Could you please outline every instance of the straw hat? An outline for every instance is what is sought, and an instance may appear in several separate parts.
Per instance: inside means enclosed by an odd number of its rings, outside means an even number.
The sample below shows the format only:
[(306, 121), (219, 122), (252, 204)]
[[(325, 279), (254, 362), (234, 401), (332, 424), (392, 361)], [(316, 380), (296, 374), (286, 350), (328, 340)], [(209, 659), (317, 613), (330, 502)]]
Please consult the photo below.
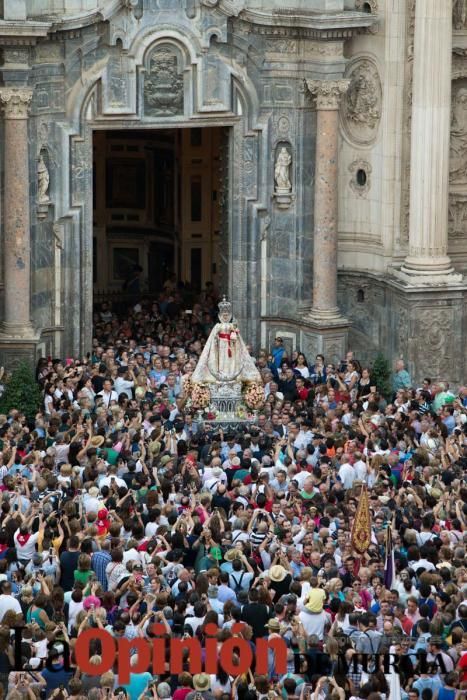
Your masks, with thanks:
[(269, 577), (272, 581), (276, 582), (280, 582), (284, 580), (287, 576), (287, 572), (285, 568), (281, 565), (275, 565), (270, 568), (269, 573)]
[(201, 692), (207, 691), (210, 689), (211, 683), (209, 675), (203, 673), (193, 675), (193, 685), (195, 690)]
[(101, 447), (105, 440), (104, 436), (98, 435), (92, 437), (90, 443), (92, 447), (97, 448)]
[(279, 633), (280, 631), (280, 624), (279, 620), (274, 618), (275, 619), (270, 619), (266, 625), (266, 626), (271, 632), (275, 632)]

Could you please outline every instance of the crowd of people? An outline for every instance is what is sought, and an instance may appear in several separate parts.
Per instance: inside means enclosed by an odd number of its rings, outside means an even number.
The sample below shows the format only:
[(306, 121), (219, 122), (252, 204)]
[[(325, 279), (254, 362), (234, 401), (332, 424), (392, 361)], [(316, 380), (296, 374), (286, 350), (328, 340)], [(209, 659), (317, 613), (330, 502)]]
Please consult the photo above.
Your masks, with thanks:
[[(311, 359), (298, 350), (288, 353), (280, 336), (270, 348), (250, 350), (264, 382), (265, 404), (255, 417), (232, 429), (201, 418), (184, 390), (217, 315), (217, 298), (211, 287), (186, 312), (179, 291), (169, 288), (154, 302), (145, 298), (121, 314), (105, 303), (95, 312), (93, 350), (86, 358), (40, 360), (36, 377), (43, 390), (43, 404), (32, 421), (16, 409), (0, 418), (0, 693), (8, 699), (180, 700), (458, 700), (467, 688), (466, 456), (467, 389), (451, 391), (448, 385), (426, 379), (417, 387), (400, 360), (393, 371), (393, 395), (383, 397), (369, 367), (362, 367), (352, 351), (337, 365), (321, 355)], [(234, 636), (247, 641), (253, 652), (260, 638), (281, 638), (287, 645), (287, 673), (279, 673), (274, 650), (269, 653), (267, 674), (257, 674), (254, 661), (248, 674), (230, 675), (220, 666), (216, 673), (191, 673), (188, 654), (183, 672), (173, 673), (168, 652), (163, 673), (140, 671), (137, 647), (130, 649), (133, 672), (125, 685), (119, 682), (118, 665), (97, 675), (76, 668), (74, 649), (78, 636), (89, 629), (105, 630), (117, 640), (154, 639), (163, 624), (165, 638), (196, 638), (204, 649), (210, 623), (216, 623), (218, 647)], [(354, 551), (351, 534), (362, 490), (367, 489), (371, 515), (371, 541), (364, 555)], [(395, 569), (389, 581), (385, 566), (388, 529), (392, 535)], [(89, 647), (90, 662), (98, 669), (104, 651), (97, 637)], [(21, 628), (21, 671), (17, 668), (16, 629)], [(386, 652), (398, 660), (397, 672), (387, 666)], [(64, 662), (68, 645), (71, 650), (70, 667)]]

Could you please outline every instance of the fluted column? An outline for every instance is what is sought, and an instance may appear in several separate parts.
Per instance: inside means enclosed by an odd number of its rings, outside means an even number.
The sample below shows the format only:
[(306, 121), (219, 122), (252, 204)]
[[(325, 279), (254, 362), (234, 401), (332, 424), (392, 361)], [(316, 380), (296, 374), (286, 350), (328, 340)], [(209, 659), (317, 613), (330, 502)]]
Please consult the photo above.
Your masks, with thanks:
[(4, 321), (1, 328), (2, 333), (13, 338), (28, 338), (33, 335), (30, 306), (30, 236), (29, 191), (28, 124), (28, 112), (33, 92), (29, 87), (1, 87), (0, 92), (0, 103), (3, 108), (4, 120), (4, 152), (5, 156), (4, 169), (4, 243), (3, 247), (4, 263)]
[(413, 69), (413, 91), (412, 104), (409, 249), (401, 272), (415, 276), (449, 275), (453, 269), (447, 253), (448, 238), (449, 141), (450, 137), (451, 105), (452, 21), (452, 0), (424, 0), (416, 2)]
[(325, 323), (340, 319), (337, 303), (337, 246), (338, 224), (338, 125), (340, 100), (348, 88), (350, 80), (307, 80), (309, 92), (316, 97), (317, 121), (315, 178), (314, 191), (314, 242), (313, 265), (313, 297), (310, 317), (319, 322)]

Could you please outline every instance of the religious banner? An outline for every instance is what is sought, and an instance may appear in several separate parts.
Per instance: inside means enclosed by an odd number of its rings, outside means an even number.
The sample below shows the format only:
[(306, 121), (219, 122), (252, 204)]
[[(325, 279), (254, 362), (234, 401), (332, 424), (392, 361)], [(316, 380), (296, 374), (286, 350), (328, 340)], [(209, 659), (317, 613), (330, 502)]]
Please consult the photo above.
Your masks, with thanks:
[(353, 525), (351, 537), (351, 543), (354, 550), (360, 554), (364, 554), (370, 545), (371, 541), (371, 521), (369, 507), (369, 503), (367, 487), (363, 485)]

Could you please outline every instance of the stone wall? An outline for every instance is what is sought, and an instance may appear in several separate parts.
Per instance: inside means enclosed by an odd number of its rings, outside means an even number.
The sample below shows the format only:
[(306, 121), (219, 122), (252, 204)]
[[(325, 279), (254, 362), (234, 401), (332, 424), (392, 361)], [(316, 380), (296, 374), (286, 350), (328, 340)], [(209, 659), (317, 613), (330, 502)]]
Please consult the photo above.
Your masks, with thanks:
[[(31, 227), (31, 314), (42, 354), (82, 354), (90, 348), (92, 300), (92, 129), (177, 128), (206, 125), (223, 127), (222, 256), (223, 287), (232, 299), (243, 334), (255, 345), (269, 345), (276, 332), (311, 355), (321, 350), (337, 362), (346, 350), (332, 330), (318, 339), (308, 323), (312, 296), (313, 236), (314, 184), (317, 119), (315, 102), (304, 86), (305, 81), (348, 79), (350, 85), (341, 106), (339, 121), (339, 302), (342, 313), (351, 321), (349, 344), (366, 363), (381, 346), (391, 361), (403, 355), (416, 379), (424, 373), (441, 376), (448, 359), (449, 379), (460, 382), (467, 365), (464, 287), (406, 285), (395, 273), (409, 250), (409, 198), (415, 0), (207, 0), (3, 0), (3, 16), (11, 21), (8, 37), (0, 34), (4, 60), (3, 83), (27, 84), (34, 88), (29, 121), (29, 148)], [(464, 92), (467, 88), (467, 34), (461, 2), (455, 8), (449, 252), (460, 270), (467, 264), (467, 181), (464, 177)], [(288, 175), (290, 187), (278, 189), (275, 167), (283, 148), (289, 158)], [(44, 163), (50, 179), (45, 203), (39, 199), (37, 163)]]
[[(303, 87), (304, 77), (341, 75), (345, 66), (342, 37), (350, 33), (343, 16), (333, 41), (322, 48), (319, 41), (323, 29), (309, 29), (310, 19), (287, 21), (283, 28), (281, 16), (251, 19), (247, 14), (237, 17), (242, 4), (206, 1), (180, 9), (179, 0), (146, 0), (142, 3), (107, 3), (108, 21), (85, 24), (63, 18), (59, 30), (33, 48), (31, 82), (35, 88), (31, 114), (31, 182), (35, 182), (34, 171), (36, 158), (42, 153), (50, 174), (50, 207), (39, 213), (33, 186), (32, 259), (32, 309), (35, 326), (41, 329), (43, 341), (50, 344), (60, 331), (64, 353), (85, 353), (90, 343), (92, 296), (92, 158), (91, 147), (92, 129), (212, 125), (224, 125), (227, 131), (228, 191), (223, 194), (227, 238), (225, 291), (231, 295), (242, 331), (254, 343), (259, 342), (260, 317), (296, 317), (298, 309), (310, 303), (313, 217), (312, 197), (316, 120), (312, 102)], [(284, 148), (289, 155), (291, 189), (284, 198), (275, 196), (274, 167), (279, 151)], [(323, 9), (336, 10), (339, 3), (323, 3)], [(62, 310), (57, 309), (57, 283), (62, 301)], [(361, 20), (354, 13), (348, 23), (357, 25)], [(34, 3), (35, 14), (41, 15), (40, 0)], [(80, 10), (93, 10), (88, 1)]]

